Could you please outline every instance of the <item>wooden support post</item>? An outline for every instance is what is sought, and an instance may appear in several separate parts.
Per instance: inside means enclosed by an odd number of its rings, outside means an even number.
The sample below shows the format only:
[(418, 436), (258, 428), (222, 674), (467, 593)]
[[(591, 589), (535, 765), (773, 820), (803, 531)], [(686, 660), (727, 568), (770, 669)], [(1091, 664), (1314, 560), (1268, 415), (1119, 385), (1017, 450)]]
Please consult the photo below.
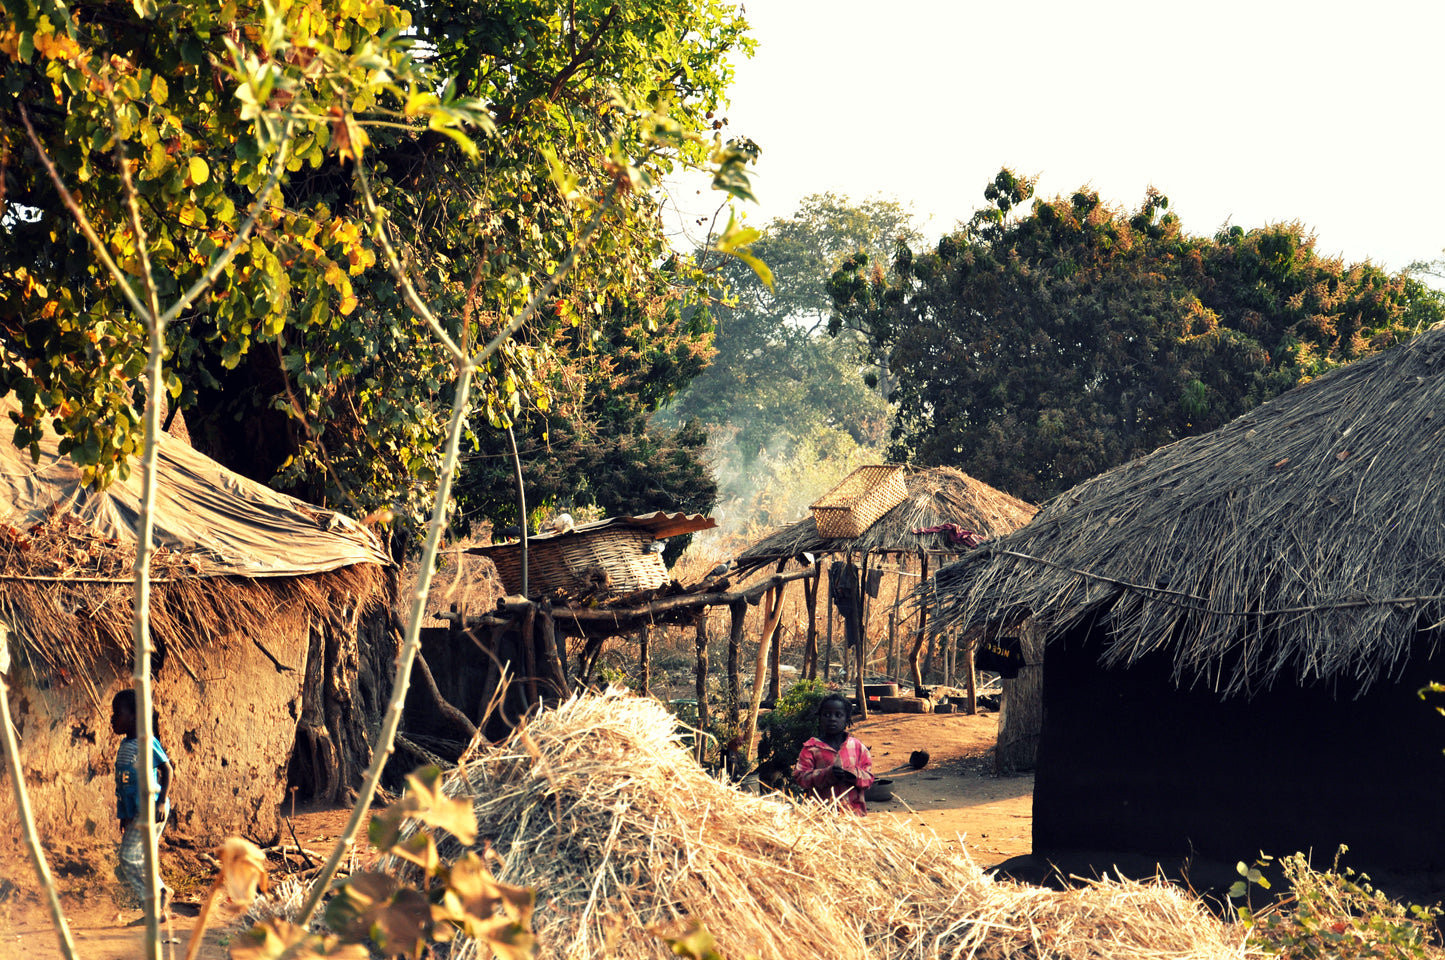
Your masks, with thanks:
[(746, 767), (750, 766), (753, 759), (753, 741), (756, 735), (758, 714), (760, 710), (763, 686), (766, 679), (766, 670), (771, 638), (781, 617), (781, 586), (769, 592), (764, 602), (765, 622), (762, 630), (755, 662), (754, 681), (746, 725), (742, 732), (742, 749)]
[[(695, 622), (696, 667), (695, 672), (695, 690), (698, 719), (697, 726), (700, 731), (705, 731), (709, 724), (709, 715), (707, 697), (708, 655), (707, 613), (705, 609), (697, 615)], [(706, 738), (699, 734), (696, 745), (696, 759), (701, 763), (704, 758), (706, 747)]]
[[(815, 679), (817, 675), (817, 663), (818, 655), (817, 606), (818, 588), (822, 577), (819, 575), (802, 581), (808, 618), (802, 675), (807, 679)], [(815, 561), (814, 568), (815, 573), (819, 573), (819, 564)]]
[(897, 610), (896, 606), (889, 611), (887, 648), (885, 659), (885, 670), (890, 679), (896, 677), (895, 662), (895, 647), (897, 620)]
[(869, 637), (869, 627), (871, 608), (870, 597), (867, 590), (870, 558), (872, 553), (864, 553), (862, 557), (859, 575), (859, 627), (858, 634), (860, 649), (864, 652), (858, 658), (860, 679), (865, 672), (868, 663)]
[[(502, 681), (503, 673), (508, 666), (501, 658), (501, 639), (509, 627), (499, 626), (492, 629), (488, 640), (484, 647), (491, 655), (487, 657), (487, 666), (476, 713), (478, 727), (485, 731), (490, 727), (492, 731), (488, 736), (492, 736), (496, 731), (496, 725), (488, 723), (492, 719), (487, 711)], [(470, 631), (473, 638), (477, 638), (475, 632)], [(477, 642), (481, 645), (479, 638)]]
[(570, 698), (570, 687), (566, 671), (566, 655), (559, 655), (551, 601), (545, 600), (540, 604), (538, 624), (544, 671), (554, 689), (555, 698), (562, 699)]
[[(919, 659), (926, 637), (927, 618), (926, 613), (927, 607), (926, 603), (919, 606), (919, 619), (916, 638), (909, 655), (909, 663), (912, 681), (915, 688), (915, 696), (923, 684), (923, 679), (919, 664)], [(927, 552), (920, 551), (921, 562), (920, 585), (926, 584), (929, 576), (929, 564)]]
[(765, 610), (764, 642), (769, 645), (768, 672), (768, 698), (775, 702), (781, 695), (780, 684), (780, 636), (782, 625), (782, 614), (785, 585), (780, 585), (773, 594), (773, 606), (770, 614)]
[(833, 586), (830, 573), (829, 589), (827, 595), (826, 642), (823, 660), (823, 678), (826, 683), (830, 679), (833, 644), (834, 616)]
[(899, 553), (895, 558), (897, 567), (895, 581), (895, 596), (890, 614), (889, 631), (889, 642), (887, 660), (887, 671), (890, 678), (896, 678), (899, 674), (895, 644), (896, 631), (901, 594), (901, 586), (904, 579), (906, 554)]
[(855, 685), (855, 695), (857, 706), (855, 716), (859, 719), (868, 719), (867, 700), (864, 689), (868, 641), (867, 636), (867, 622), (864, 612), (867, 607), (866, 579), (868, 555), (864, 554), (860, 575), (858, 608), (855, 613), (859, 618), (857, 637), (858, 642), (855, 653), (856, 668)]
[(579, 682), (584, 686), (590, 687), (595, 679), (594, 672), (597, 659), (605, 642), (606, 638), (599, 636), (588, 637), (583, 649), (579, 655)]
[(521, 641), (524, 667), (526, 673), (527, 709), (531, 709), (540, 703), (540, 697), (537, 679), (537, 660), (535, 650), (535, 636), (536, 606), (529, 605), (523, 618), (520, 641)]
[(639, 652), (639, 691), (642, 696), (650, 696), (650, 636), (651, 630), (650, 625), (644, 625), (638, 630)]
[(967, 703), (966, 710), (967, 714), (972, 715), (977, 713), (977, 681), (973, 654), (974, 640), (966, 635), (955, 638), (961, 644), (965, 662), (963, 667), (966, 689)]
[(739, 651), (746, 613), (747, 603), (740, 599), (729, 604), (730, 616), (730, 627), (727, 664), (728, 674), (729, 722), (736, 727), (740, 720), (740, 709)]

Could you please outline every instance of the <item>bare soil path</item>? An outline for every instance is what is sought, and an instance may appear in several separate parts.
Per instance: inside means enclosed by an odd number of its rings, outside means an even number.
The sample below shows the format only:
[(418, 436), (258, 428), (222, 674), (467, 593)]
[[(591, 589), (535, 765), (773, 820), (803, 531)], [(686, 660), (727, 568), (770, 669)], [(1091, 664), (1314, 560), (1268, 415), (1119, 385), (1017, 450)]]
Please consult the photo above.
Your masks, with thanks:
[[(997, 713), (981, 713), (971, 716), (960, 714), (880, 714), (854, 724), (852, 732), (870, 748), (875, 776), (892, 780), (893, 801), (869, 804), (869, 816), (895, 817), (922, 831), (935, 833), (944, 840), (960, 839), (977, 864), (985, 867), (1031, 850), (1032, 774), (1001, 777), (994, 776), (992, 750), (997, 738)], [(911, 753), (919, 749), (929, 752), (929, 763), (916, 771), (907, 764)]]

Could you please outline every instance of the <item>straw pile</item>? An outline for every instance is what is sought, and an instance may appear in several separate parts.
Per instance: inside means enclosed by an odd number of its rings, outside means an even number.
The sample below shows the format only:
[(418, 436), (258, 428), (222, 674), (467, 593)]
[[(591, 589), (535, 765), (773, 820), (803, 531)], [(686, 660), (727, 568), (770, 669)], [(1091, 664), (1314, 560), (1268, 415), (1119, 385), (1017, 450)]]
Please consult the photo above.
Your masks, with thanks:
[[(728, 958), (1002, 958), (1006, 957), (1235, 958), (1250, 956), (1239, 928), (1222, 924), (1186, 895), (1164, 885), (1104, 882), (1064, 893), (994, 881), (979, 870), (959, 844), (923, 836), (888, 816), (842, 817), (827, 808), (749, 796), (710, 777), (692, 761), (676, 736), (674, 719), (653, 701), (613, 694), (575, 699), (539, 716), (502, 746), (487, 748), (452, 775), (447, 792), (472, 798), (482, 834), (502, 861), (494, 867), (500, 880), (535, 887), (539, 900), (535, 922), (542, 958), (665, 958), (669, 949), (646, 928), (700, 921)], [(463, 945), (453, 957), (476, 957), (475, 945)]]

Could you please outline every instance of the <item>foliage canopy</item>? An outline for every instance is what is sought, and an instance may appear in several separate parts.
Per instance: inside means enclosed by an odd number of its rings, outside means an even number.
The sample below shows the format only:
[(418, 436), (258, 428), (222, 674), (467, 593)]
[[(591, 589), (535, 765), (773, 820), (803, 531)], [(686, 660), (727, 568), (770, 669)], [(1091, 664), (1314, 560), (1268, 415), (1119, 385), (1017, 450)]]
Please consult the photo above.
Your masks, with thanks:
[(900, 245), (886, 275), (877, 260), (862, 254), (849, 259), (828, 283), (836, 307), (829, 329), (862, 333), (898, 381), (890, 397), (898, 405), (890, 457), (957, 467), (999, 488), (1036, 501), (1181, 437), (1210, 431), (1258, 404), (1321, 372), (1407, 338), (1439, 311), (1438, 297), (1413, 279), (1317, 254), (1313, 239), (1297, 222), (1254, 229), (1226, 228), (1210, 239), (1186, 235), (1165, 196), (1151, 189), (1136, 211), (1109, 207), (1092, 189), (1032, 203), (1035, 182), (1005, 169), (988, 185), (983, 206), (966, 225), (921, 254)]
[[(279, 151), (285, 150), (283, 192), (262, 209), (254, 237), (211, 289), (168, 326), (166, 383), (174, 405), (186, 410), (195, 444), (228, 465), (320, 501), (420, 516), (435, 477), (450, 391), (450, 362), (377, 260), (377, 241), (357, 180), (364, 173), (382, 212), (388, 237), (450, 337), (466, 345), (491, 340), (570, 255), (575, 262), (549, 308), (534, 315), (481, 370), (473, 438), (517, 420), (524, 409), (586, 411), (587, 383), (620, 363), (647, 362), (664, 394), (694, 370), (689, 359), (706, 349), (706, 319), (678, 326), (707, 279), (685, 259), (659, 272), (666, 251), (653, 182), (679, 165), (716, 167), (717, 184), (743, 196), (753, 145), (721, 143), (723, 96), (735, 56), (752, 50), (741, 15), (711, 0), (628, 3), (394, 4), (373, 0), (222, 0), (161, 9), (152, 2), (0, 0), (6, 16), (0, 32), (0, 156), (5, 214), (0, 253), (0, 391), (19, 398), (17, 442), (27, 444), (46, 417), (67, 437), (71, 455), (101, 484), (124, 471), (141, 438), (136, 384), (146, 341), (125, 294), (98, 265), (41, 165), (25, 120), (123, 269), (136, 271), (136, 237), (121, 190), (122, 171), (132, 174), (142, 199), (139, 213), (162, 299), (189, 288), (236, 231)], [(611, 191), (594, 244), (576, 252), (581, 225)], [(661, 330), (678, 330), (672, 341), (612, 356)], [(641, 393), (612, 399), (646, 412), (656, 401)]]

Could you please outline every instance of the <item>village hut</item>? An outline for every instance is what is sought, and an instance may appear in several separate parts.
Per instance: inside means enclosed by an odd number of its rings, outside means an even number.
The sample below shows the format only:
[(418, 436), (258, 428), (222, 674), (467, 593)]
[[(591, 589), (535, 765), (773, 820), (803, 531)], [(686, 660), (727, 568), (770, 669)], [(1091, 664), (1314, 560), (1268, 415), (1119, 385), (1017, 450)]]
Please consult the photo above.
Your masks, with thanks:
[[(835, 521), (816, 507), (809, 516), (765, 538), (741, 553), (733, 564), (739, 577), (774, 564), (780, 571), (788, 561), (811, 562), (808, 557), (841, 556), (860, 559), (859, 579), (866, 581), (868, 566), (890, 555), (897, 561), (901, 580), (909, 558), (919, 558), (919, 577), (928, 578), (931, 559), (965, 553), (981, 542), (1017, 529), (1032, 517), (1035, 507), (950, 467), (864, 467), (836, 489), (843, 489), (866, 471), (876, 471), (879, 484), (893, 478), (880, 471), (897, 471), (902, 487), (894, 503), (853, 536), (828, 536), (829, 530), (820, 530), (820, 516), (831, 527)], [(915, 693), (921, 688), (924, 680), (920, 659), (926, 634), (926, 612), (921, 613), (911, 646), (905, 644)], [(816, 675), (817, 645), (811, 623), (805, 651), (804, 676)], [(857, 696), (864, 712), (867, 708), (863, 687), (863, 646), (860, 642), (853, 650), (858, 661)], [(831, 641), (833, 586), (830, 593), (829, 646)], [(775, 669), (771, 695), (778, 695)], [(973, 672), (965, 670), (971, 692)], [(862, 618), (861, 604), (851, 614)], [(816, 601), (816, 593), (808, 598), (810, 608)], [(832, 503), (831, 496), (819, 503)]]
[[(398, 645), (389, 602), (396, 592), (394, 568), (372, 533), (339, 513), (313, 507), (226, 470), (172, 436), (159, 441), (150, 617), (158, 730), (175, 766), (173, 832), (205, 844), (234, 833), (273, 843), (289, 780), (302, 799), (349, 800), (371, 758), (371, 738), (385, 704)], [(114, 809), (113, 757), (118, 743), (109, 726), (111, 696), (131, 682), (133, 569), (140, 504), (140, 469), (99, 492), (87, 487), (82, 470), (59, 452), (59, 438), (48, 431), (38, 444), (38, 459), (8, 443), (0, 444), (0, 622), (7, 628), (10, 663), (6, 678), (32, 803), (43, 834), (59, 843), (109, 838)], [(15, 821), (12, 791), (0, 791), (0, 817)]]
[(1044, 716), (1034, 794), (1033, 849), (1037, 858), (1107, 869), (1125, 853), (1170, 866), (1188, 857), (1232, 863), (1308, 850), (1326, 864), (1341, 843), (1350, 848), (1344, 863), (1411, 889), (1445, 893), (1445, 755), (1445, 723), (1417, 694), (1429, 681), (1445, 679), (1445, 492), (1445, 328), (1436, 328), (1407, 343), (1326, 374), (1263, 405), (1213, 433), (1177, 442), (1080, 485), (1048, 502), (1030, 524), (981, 548), (937, 574), (943, 624), (1007, 632), (1030, 616), (1045, 629)]
[(816, 517), (811, 514), (750, 546), (738, 556), (735, 565), (740, 575), (809, 553), (816, 557), (841, 554), (908, 554), (956, 555), (969, 549), (963, 538), (967, 532), (984, 541), (1011, 532), (1029, 521), (1037, 508), (982, 482), (952, 467), (902, 467), (906, 496), (856, 537), (830, 537), (820, 534)]

